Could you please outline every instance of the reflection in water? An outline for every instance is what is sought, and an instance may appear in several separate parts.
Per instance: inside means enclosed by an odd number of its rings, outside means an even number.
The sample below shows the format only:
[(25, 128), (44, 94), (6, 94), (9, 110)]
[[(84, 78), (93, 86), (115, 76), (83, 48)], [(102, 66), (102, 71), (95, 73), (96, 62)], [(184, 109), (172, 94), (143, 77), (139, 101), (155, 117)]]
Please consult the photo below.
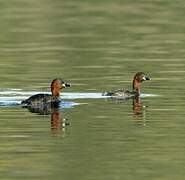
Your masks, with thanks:
[(133, 101), (133, 109), (134, 115), (138, 116), (142, 114), (141, 109), (142, 111), (142, 107), (141, 100), (138, 96), (137, 98), (134, 98)]
[(68, 120), (65, 118), (61, 118), (61, 108), (59, 107), (53, 107), (49, 105), (45, 105), (45, 106), (38, 107), (26, 106), (23, 108), (27, 108), (30, 112), (39, 114), (40, 115), (47, 115), (51, 114), (51, 130), (52, 134), (57, 135), (59, 135), (61, 132), (62, 130), (62, 137), (65, 137), (65, 129), (68, 124), (69, 126), (69, 123), (65, 122)]
[(68, 120), (64, 118), (61, 118), (61, 112), (55, 109), (52, 113), (51, 116), (51, 129), (53, 134), (55, 135), (60, 134), (61, 130), (62, 130), (63, 134), (62, 132), (62, 137), (65, 137), (65, 129), (68, 124), (69, 126), (69, 123), (65, 122)]
[(135, 98), (133, 100), (133, 116), (134, 120), (137, 124), (145, 126), (146, 124), (146, 117), (145, 110), (145, 106), (143, 106), (141, 102), (141, 98), (139, 97)]
[(107, 100), (111, 100), (116, 102), (119, 103), (125, 103), (131, 100), (133, 101), (133, 107), (132, 105), (133, 111), (133, 119), (136, 124), (145, 126), (146, 124), (146, 113), (145, 109), (146, 110), (145, 108), (148, 106), (143, 105), (141, 101), (141, 97), (140, 96), (138, 97), (134, 97), (127, 99), (120, 99), (109, 97), (111, 98), (107, 98)]
[(23, 108), (25, 108), (29, 110), (30, 112), (39, 114), (40, 115), (47, 115), (51, 114), (54, 108), (51, 108), (53, 107), (47, 104), (46, 105), (38, 106), (23, 106)]

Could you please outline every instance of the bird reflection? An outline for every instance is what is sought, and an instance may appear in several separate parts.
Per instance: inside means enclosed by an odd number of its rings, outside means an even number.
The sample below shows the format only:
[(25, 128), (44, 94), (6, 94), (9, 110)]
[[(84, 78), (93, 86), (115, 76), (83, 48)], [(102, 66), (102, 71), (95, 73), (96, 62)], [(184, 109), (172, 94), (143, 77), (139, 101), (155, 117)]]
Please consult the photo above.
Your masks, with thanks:
[(39, 107), (25, 106), (27, 107), (23, 107), (27, 109), (32, 113), (35, 113), (41, 115), (51, 115), (51, 131), (53, 135), (59, 135), (62, 131), (62, 135), (64, 138), (65, 134), (65, 129), (68, 124), (69, 126), (69, 123), (67, 123), (67, 119), (66, 118), (62, 118), (61, 115), (61, 110), (60, 108), (55, 106), (56, 107), (47, 106)]
[(61, 118), (61, 113), (60, 111), (56, 111), (56, 110), (52, 112), (51, 117), (51, 130), (53, 135), (61, 134), (60, 133), (62, 129), (63, 135), (64, 138), (65, 136), (65, 129), (68, 124), (69, 126), (69, 123), (67, 123), (67, 119), (63, 118)]
[(132, 100), (133, 104), (132, 106), (133, 110), (133, 119), (136, 124), (144, 126), (146, 125), (146, 107), (148, 106), (143, 105), (141, 101), (141, 98), (139, 97), (134, 97), (130, 99), (120, 99), (110, 98), (105, 100), (110, 100), (115, 102), (118, 103), (126, 103), (131, 100)]
[(138, 98), (134, 98), (133, 101), (133, 117), (135, 122), (139, 125), (141, 125), (145, 126), (146, 124), (146, 120), (145, 107), (147, 106), (143, 106), (141, 101), (140, 97), (136, 97)]

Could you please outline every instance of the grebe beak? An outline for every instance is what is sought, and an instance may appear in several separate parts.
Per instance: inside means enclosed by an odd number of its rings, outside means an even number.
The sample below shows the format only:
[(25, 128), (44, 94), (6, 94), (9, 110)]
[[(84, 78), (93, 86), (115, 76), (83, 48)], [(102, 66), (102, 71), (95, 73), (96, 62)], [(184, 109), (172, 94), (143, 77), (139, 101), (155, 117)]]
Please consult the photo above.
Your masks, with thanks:
[(70, 84), (67, 83), (63, 83), (62, 86), (62, 88), (69, 87), (70, 87)]
[(70, 87), (71, 85), (67, 83), (65, 83), (66, 88), (67, 87)]
[(150, 80), (152, 79), (146, 76), (145, 75), (142, 79), (143, 81)]

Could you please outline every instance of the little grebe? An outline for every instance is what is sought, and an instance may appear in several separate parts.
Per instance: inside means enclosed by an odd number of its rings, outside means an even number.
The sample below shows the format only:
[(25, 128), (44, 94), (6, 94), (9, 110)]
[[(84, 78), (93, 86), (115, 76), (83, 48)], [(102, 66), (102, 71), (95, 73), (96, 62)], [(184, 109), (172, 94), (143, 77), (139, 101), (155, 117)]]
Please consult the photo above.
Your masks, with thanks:
[(116, 90), (112, 92), (105, 92), (101, 95), (106, 96), (110, 96), (114, 98), (125, 99), (133, 98), (141, 96), (140, 95), (141, 84), (143, 81), (150, 80), (152, 79), (148, 77), (143, 72), (139, 72), (137, 73), (136, 73), (133, 79), (133, 89), (132, 91), (121, 89)]
[(51, 90), (52, 94), (38, 94), (34, 95), (23, 101), (20, 103), (24, 106), (38, 107), (41, 106), (57, 106), (61, 100), (60, 97), (60, 92), (63, 88), (68, 87), (70, 87), (70, 85), (64, 82), (62, 79), (58, 78), (56, 79), (54, 79), (51, 84)]

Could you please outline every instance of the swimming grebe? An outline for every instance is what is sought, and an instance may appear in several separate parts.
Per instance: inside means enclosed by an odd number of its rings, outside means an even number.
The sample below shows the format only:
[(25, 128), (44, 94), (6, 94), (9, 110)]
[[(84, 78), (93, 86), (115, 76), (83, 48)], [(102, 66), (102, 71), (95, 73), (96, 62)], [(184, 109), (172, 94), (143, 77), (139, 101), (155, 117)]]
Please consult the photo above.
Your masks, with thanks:
[(45, 105), (48, 106), (57, 106), (61, 100), (60, 97), (60, 92), (63, 88), (68, 87), (70, 87), (70, 85), (64, 82), (62, 79), (58, 78), (56, 79), (54, 79), (51, 84), (51, 90), (52, 94), (37, 94), (32, 96), (25, 100), (20, 103), (24, 106), (26, 106), (37, 107)]
[(144, 81), (149, 80), (151, 80), (151, 78), (147, 77), (144, 72), (139, 72), (137, 73), (136, 73), (133, 79), (133, 89), (132, 91), (121, 89), (116, 90), (112, 92), (106, 92), (101, 95), (105, 96), (109, 96), (120, 99), (126, 99), (138, 97), (140, 96), (141, 83)]

